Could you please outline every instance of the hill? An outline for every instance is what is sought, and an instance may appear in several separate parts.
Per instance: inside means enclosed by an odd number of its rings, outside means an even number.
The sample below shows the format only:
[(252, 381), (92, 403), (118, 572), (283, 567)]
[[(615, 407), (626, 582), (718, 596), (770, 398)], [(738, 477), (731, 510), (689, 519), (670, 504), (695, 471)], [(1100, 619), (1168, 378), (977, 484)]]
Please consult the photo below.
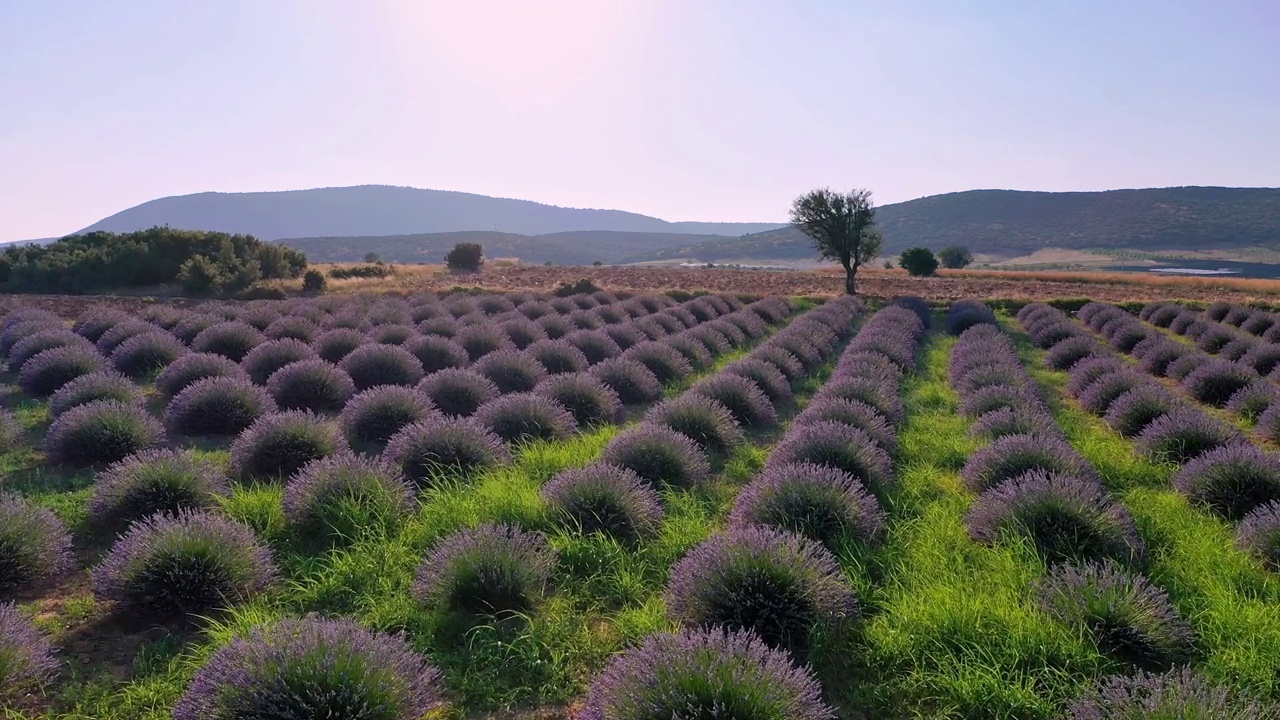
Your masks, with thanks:
[(370, 252), (377, 253), (383, 261), (395, 263), (439, 263), (454, 245), (461, 242), (481, 243), (488, 258), (515, 257), (525, 262), (538, 264), (548, 262), (558, 265), (588, 265), (596, 261), (609, 264), (619, 263), (637, 252), (689, 246), (709, 239), (719, 241), (732, 239), (724, 236), (684, 234), (599, 231), (578, 231), (531, 236), (518, 234), (482, 231), (380, 236), (289, 238), (278, 240), (280, 244), (302, 251), (313, 262), (357, 262)]
[[(1280, 244), (1280, 189), (1258, 188), (1180, 187), (1175, 188), (1053, 193), (1001, 190), (978, 190), (932, 196), (880, 207), (876, 216), (885, 238), (885, 253), (893, 255), (908, 247), (921, 246), (937, 249), (952, 244), (966, 245), (975, 252), (1011, 257), (1047, 247), (1086, 249), (1181, 250), (1270, 246)], [(708, 241), (632, 254), (628, 262), (691, 259), (706, 262), (725, 262), (749, 258), (755, 260), (810, 260), (814, 255), (807, 238), (796, 230), (786, 227), (737, 238)]]
[(157, 199), (117, 213), (81, 231), (129, 232), (157, 226), (248, 234), (271, 241), (284, 238), (374, 236), (485, 230), (497, 232), (533, 235), (589, 230), (652, 233), (676, 233), (736, 236), (781, 227), (778, 223), (726, 223), (672, 222), (625, 211), (557, 207), (524, 200), (498, 198), (459, 192), (372, 185), (366, 186), (255, 193), (203, 193)]

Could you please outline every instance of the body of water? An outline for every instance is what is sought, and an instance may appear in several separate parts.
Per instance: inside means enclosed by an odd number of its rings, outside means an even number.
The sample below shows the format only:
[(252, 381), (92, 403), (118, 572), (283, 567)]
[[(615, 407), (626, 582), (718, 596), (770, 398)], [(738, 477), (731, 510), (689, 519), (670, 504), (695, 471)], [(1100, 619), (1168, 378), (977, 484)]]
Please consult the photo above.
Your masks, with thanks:
[[(1232, 277), (1280, 279), (1280, 264), (1253, 263), (1213, 260), (1172, 260), (1163, 262), (1160, 266), (1150, 267), (1135, 265), (1118, 265), (1102, 268), (1107, 271), (1118, 272), (1135, 272), (1165, 275), (1170, 274), (1203, 275), (1220, 275), (1224, 277)], [(1181, 269), (1185, 272), (1175, 272)]]

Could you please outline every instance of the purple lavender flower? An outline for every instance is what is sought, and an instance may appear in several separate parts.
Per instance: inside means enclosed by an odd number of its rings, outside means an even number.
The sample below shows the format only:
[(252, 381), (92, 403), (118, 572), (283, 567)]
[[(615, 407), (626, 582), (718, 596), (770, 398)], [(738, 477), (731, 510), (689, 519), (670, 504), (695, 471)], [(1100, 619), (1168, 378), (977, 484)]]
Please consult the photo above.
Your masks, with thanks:
[(339, 363), (354, 350), (362, 345), (365, 339), (364, 334), (359, 330), (352, 328), (333, 328), (319, 335), (313, 342), (313, 346), (320, 358), (332, 363)]
[(1142, 384), (1128, 390), (1111, 401), (1104, 418), (1108, 425), (1125, 437), (1135, 437), (1154, 421), (1174, 410), (1183, 403), (1163, 387), (1155, 384)]
[(781, 346), (767, 343), (754, 349), (751, 354), (751, 358), (761, 360), (774, 366), (786, 377), (788, 381), (794, 383), (806, 377), (806, 372), (802, 364), (796, 356)]
[(115, 348), (110, 356), (110, 362), (116, 370), (130, 377), (143, 377), (162, 369), (187, 352), (186, 347), (168, 332), (157, 329), (153, 331), (135, 335)]
[(685, 436), (666, 427), (643, 424), (620, 433), (611, 440), (602, 453), (600, 460), (632, 471), (644, 480), (655, 486), (665, 485), (676, 488), (689, 488), (700, 484), (706, 480), (710, 472), (709, 462), (697, 444)]
[(267, 381), (267, 391), (282, 410), (306, 410), (318, 413), (327, 413), (340, 411), (355, 392), (354, 382), (346, 372), (329, 362), (317, 358), (291, 363), (274, 372)]
[(1094, 357), (1082, 360), (1072, 367), (1068, 374), (1067, 390), (1073, 396), (1079, 398), (1094, 382), (1120, 372), (1131, 372), (1132, 366), (1117, 357)]
[(1280, 500), (1280, 457), (1249, 443), (1242, 442), (1210, 450), (1200, 455), (1183, 466), (1173, 479), (1173, 485), (1193, 502), (1206, 507), (1229, 520), (1238, 521), (1261, 505)]
[(1271, 570), (1280, 571), (1280, 501), (1273, 501), (1257, 507), (1242, 520), (1237, 531), (1237, 545), (1240, 549), (1259, 555)]
[(19, 373), (17, 381), (18, 386), (28, 393), (37, 396), (48, 396), (60, 389), (66, 384), (80, 377), (102, 371), (106, 366), (106, 362), (93, 348), (86, 345), (57, 347), (42, 351), (23, 364)]
[(1048, 561), (1053, 562), (1068, 560), (1114, 560), (1134, 565), (1142, 556), (1144, 548), (1132, 517), (1122, 505), (1113, 502), (1104, 489), (1094, 480), (1036, 470), (1006, 481), (979, 496), (964, 519), (970, 535), (977, 542), (993, 544), (1006, 534), (1026, 537)]
[(501, 439), (482, 427), (466, 420), (443, 417), (433, 417), (408, 425), (390, 439), (381, 458), (400, 468), (406, 478), (420, 487), (428, 486), (437, 479), (450, 475), (474, 473), (510, 461), (510, 455)]
[(1173, 410), (1150, 423), (1137, 437), (1137, 443), (1147, 454), (1155, 458), (1183, 464), (1210, 450), (1243, 441), (1242, 436), (1236, 428), (1193, 407), (1183, 406)]
[(1073, 336), (1055, 344), (1045, 357), (1045, 364), (1052, 369), (1061, 370), (1067, 370), (1081, 360), (1088, 357), (1097, 356), (1105, 356), (1108, 352), (1095, 340), (1086, 336)]
[(203, 379), (215, 377), (230, 377), (247, 379), (247, 375), (237, 363), (223, 356), (210, 353), (190, 353), (179, 358), (165, 368), (156, 378), (155, 385), (158, 391), (166, 397), (172, 398), (192, 384)]
[(891, 455), (896, 454), (898, 447), (896, 431), (879, 411), (863, 402), (824, 396), (821, 392), (794, 421), (796, 426), (816, 422), (830, 421), (856, 428), (866, 433), (882, 448)]
[(387, 531), (410, 512), (414, 506), (414, 492), (397, 467), (388, 463), (348, 453), (342, 453), (308, 463), (286, 484), (283, 503), (285, 516), (299, 538), (315, 546), (328, 546), (352, 541), (373, 531)]
[(877, 501), (854, 476), (833, 468), (802, 463), (770, 466), (739, 493), (729, 517), (730, 527), (761, 525), (799, 534), (834, 550), (842, 538), (852, 538), (870, 545), (877, 545), (884, 538), (885, 514)]
[(428, 397), (417, 389), (394, 385), (384, 385), (371, 388), (355, 395), (342, 410), (340, 420), (347, 441), (353, 445), (383, 445), (395, 434), (408, 425), (430, 417), (437, 412)]
[(502, 350), (488, 354), (475, 363), (473, 369), (493, 382), (501, 394), (516, 393), (528, 393), (542, 380), (547, 377), (547, 371), (534, 357), (521, 351), (511, 350)]
[(635, 405), (658, 400), (662, 395), (662, 386), (655, 375), (641, 363), (624, 358), (612, 358), (597, 364), (588, 371), (616, 393), (621, 401), (626, 405)]
[(355, 348), (337, 364), (350, 375), (357, 389), (362, 390), (381, 385), (399, 385), (412, 387), (422, 379), (424, 372), (421, 364), (415, 356), (407, 350), (399, 346), (378, 344), (368, 344)]
[(51, 424), (46, 434), (45, 452), (51, 462), (77, 467), (115, 462), (137, 452), (160, 444), (165, 437), (160, 424), (138, 407), (112, 400), (98, 400), (67, 410)]
[(738, 423), (746, 428), (767, 427), (777, 423), (777, 413), (772, 403), (758, 385), (746, 377), (725, 373), (721, 373), (695, 383), (687, 392), (715, 400), (728, 409)]
[(142, 405), (142, 391), (128, 379), (112, 371), (102, 371), (81, 376), (64, 384), (49, 399), (48, 408), (51, 416), (55, 418), (72, 408), (98, 400), (112, 400), (133, 405)]
[(658, 494), (651, 485), (629, 470), (608, 464), (598, 463), (586, 467), (562, 471), (542, 487), (541, 496), (557, 519), (583, 534), (601, 533), (627, 543), (634, 543), (657, 534), (663, 522), (663, 511)]
[(27, 589), (68, 570), (71, 563), (71, 538), (61, 520), (49, 509), (37, 506), (14, 493), (0, 492), (0, 595), (13, 591)]
[(743, 442), (744, 438), (741, 428), (731, 412), (723, 405), (712, 398), (687, 392), (676, 398), (664, 401), (650, 410), (645, 417), (646, 422), (667, 427), (690, 439), (704, 451), (726, 453)]
[(231, 447), (231, 474), (239, 478), (270, 477), (290, 477), (310, 461), (336, 454), (347, 447), (337, 427), (312, 413), (304, 411), (285, 411), (262, 416), (236, 438)]
[(769, 460), (770, 466), (794, 463), (810, 463), (840, 470), (857, 478), (874, 495), (882, 498), (895, 483), (892, 461), (888, 453), (866, 432), (837, 422), (819, 421), (796, 426), (775, 448)]
[(0, 702), (8, 707), (10, 703), (17, 703), (52, 680), (58, 668), (52, 643), (22, 614), (17, 605), (10, 603), (0, 603)]
[(1187, 660), (1193, 651), (1194, 635), (1191, 627), (1178, 613), (1166, 594), (1144, 577), (1111, 565), (1088, 563), (1082, 566), (1057, 565), (1037, 589), (1040, 604), (1048, 613), (1071, 626), (1084, 628), (1105, 653), (1147, 669), (1168, 669)]
[(473, 417), (473, 421), (507, 442), (517, 443), (539, 440), (552, 441), (565, 439), (577, 429), (576, 422), (572, 414), (557, 402), (542, 395), (529, 392), (506, 394), (481, 406)]
[(1134, 389), (1151, 383), (1150, 379), (1143, 376), (1131, 369), (1103, 376), (1092, 383), (1078, 395), (1078, 400), (1081, 407), (1092, 414), (1101, 416), (1106, 414), (1113, 402), (1122, 395)]
[(171, 434), (194, 437), (215, 436), (233, 436), (242, 432), (262, 416), (275, 410), (275, 402), (265, 389), (242, 378), (232, 377), (212, 377), (196, 381), (178, 393), (170, 402), (165, 413), (165, 427)]
[(460, 530), (440, 540), (420, 566), (413, 590), (414, 597), (424, 604), (477, 615), (502, 615), (527, 611), (539, 604), (546, 593), (549, 579), (556, 562), (556, 554), (540, 533), (530, 533), (509, 525), (484, 525)]
[(53, 349), (69, 347), (92, 351), (94, 345), (65, 327), (60, 326), (55, 328), (39, 331), (26, 336), (19, 340), (8, 350), (8, 368), (10, 372), (19, 372), (29, 360), (46, 351)]
[(107, 467), (97, 478), (89, 504), (89, 516), (95, 524), (115, 529), (159, 512), (175, 513), (181, 510), (214, 510), (218, 505), (218, 498), (230, 496), (230, 486), (223, 472), (214, 463), (197, 457), (185, 450), (153, 449), (137, 453)]
[(303, 341), (291, 338), (266, 341), (254, 348), (246, 355), (241, 364), (253, 382), (259, 385), (266, 385), (272, 374), (291, 363), (319, 358), (314, 349)]
[(257, 628), (214, 652), (173, 710), (175, 720), (235, 720), (239, 718), (302, 718), (420, 720), (442, 706), (442, 675), (400, 637), (373, 633), (347, 620), (331, 620), (310, 616), (300, 619), (288, 619)]
[(1063, 431), (1046, 409), (1039, 406), (1033, 406), (1020, 409), (1004, 408), (985, 413), (970, 426), (970, 434), (976, 437), (982, 437), (992, 441), (1015, 435), (1047, 436), (1053, 438), (1063, 438)]
[(175, 514), (160, 513), (134, 523), (117, 541), (103, 560), (92, 572), (94, 594), (116, 601), (131, 612), (200, 613), (244, 601), (271, 585), (277, 577), (276, 567), (269, 551), (261, 544), (248, 526), (222, 516), (200, 511), (182, 510)]
[(265, 336), (258, 330), (243, 322), (231, 321), (210, 326), (202, 331), (191, 341), (191, 348), (198, 352), (208, 352), (224, 356), (238, 363), (243, 360), (252, 349), (266, 340)]
[(665, 594), (668, 612), (673, 619), (694, 626), (717, 626), (732, 631), (747, 630), (755, 632), (770, 646), (786, 649), (802, 658), (807, 650), (809, 633), (820, 624), (841, 623), (859, 618), (858, 600), (830, 552), (819, 544), (790, 533), (755, 525), (731, 529), (704, 542), (673, 566)]
[(427, 376), (419, 383), (418, 388), (432, 401), (433, 405), (445, 415), (463, 417), (472, 415), (483, 404), (499, 396), (499, 390), (492, 382), (480, 374), (468, 369), (445, 369)]
[(1187, 374), (1181, 381), (1183, 387), (1199, 401), (1218, 407), (1224, 407), (1233, 395), (1258, 379), (1256, 373), (1250, 368), (1223, 360), (1215, 360), (1204, 364)]
[(473, 362), (490, 353), (513, 347), (512, 343), (498, 327), (487, 324), (473, 325), (461, 329), (455, 337), (461, 346), (467, 351), (469, 359)]
[(1155, 675), (1140, 671), (1134, 675), (1121, 675), (1108, 678), (1100, 685), (1072, 703), (1064, 716), (1064, 720), (1131, 720), (1163, 718), (1182, 720), (1268, 720), (1280, 716), (1280, 709), (1271, 704), (1264, 706), (1224, 685), (1214, 684), (1197, 675), (1189, 667), (1162, 675)]

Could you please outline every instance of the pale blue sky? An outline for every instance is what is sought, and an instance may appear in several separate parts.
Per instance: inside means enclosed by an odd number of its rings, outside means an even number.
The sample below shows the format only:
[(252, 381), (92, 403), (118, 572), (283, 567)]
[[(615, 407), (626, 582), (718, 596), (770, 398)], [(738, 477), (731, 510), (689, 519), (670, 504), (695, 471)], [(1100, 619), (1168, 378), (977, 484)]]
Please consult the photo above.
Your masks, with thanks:
[(248, 191), (378, 183), (465, 191), (575, 206), (620, 208), (677, 220), (778, 221), (793, 196), (816, 185), (872, 187), (880, 204), (975, 188), (1078, 190), (1175, 185), (1280, 186), (1280, 3), (1275, 0), (1165, 1), (907, 0), (215, 0), (0, 0), (0, 241), (71, 233), (117, 210), (157, 197), (210, 190)]

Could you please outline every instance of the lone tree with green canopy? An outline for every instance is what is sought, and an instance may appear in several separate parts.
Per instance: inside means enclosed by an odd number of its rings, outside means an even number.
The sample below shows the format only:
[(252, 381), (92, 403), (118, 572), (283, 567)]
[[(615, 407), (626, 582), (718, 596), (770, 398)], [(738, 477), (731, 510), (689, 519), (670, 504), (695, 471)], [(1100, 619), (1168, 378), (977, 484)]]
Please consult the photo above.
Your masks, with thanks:
[(846, 273), (846, 294), (856, 295), (856, 276), (860, 267), (881, 253), (882, 238), (875, 226), (875, 209), (870, 190), (856, 188), (844, 195), (826, 187), (803, 194), (793, 202), (790, 214), (790, 223), (812, 239), (822, 258), (838, 261)]

